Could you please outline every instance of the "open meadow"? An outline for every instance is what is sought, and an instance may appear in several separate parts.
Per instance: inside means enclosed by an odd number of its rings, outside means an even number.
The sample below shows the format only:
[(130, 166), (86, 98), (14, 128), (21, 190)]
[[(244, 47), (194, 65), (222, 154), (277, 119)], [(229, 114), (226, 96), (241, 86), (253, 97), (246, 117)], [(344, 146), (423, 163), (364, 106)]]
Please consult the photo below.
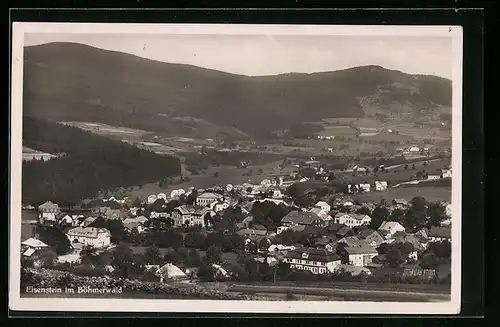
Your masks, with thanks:
[(374, 192), (367, 193), (354, 196), (354, 199), (363, 203), (368, 202), (379, 203), (383, 199), (387, 201), (392, 201), (393, 199), (400, 198), (405, 199), (409, 201), (417, 196), (421, 196), (425, 198), (429, 201), (442, 201), (451, 202), (451, 196), (452, 192), (451, 187), (420, 187), (417, 186), (413, 187), (403, 187), (391, 188), (386, 191)]

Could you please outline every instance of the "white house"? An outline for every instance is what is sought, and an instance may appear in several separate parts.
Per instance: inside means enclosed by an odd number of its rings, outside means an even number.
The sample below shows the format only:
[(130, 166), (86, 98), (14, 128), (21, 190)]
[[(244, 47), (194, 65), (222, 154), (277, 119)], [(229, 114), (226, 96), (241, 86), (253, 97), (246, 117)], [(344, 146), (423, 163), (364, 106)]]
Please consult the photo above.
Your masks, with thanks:
[(39, 206), (38, 208), (39, 216), (38, 214), (39, 222), (42, 224), (46, 222), (55, 222), (56, 220), (56, 216), (61, 213), (61, 211), (58, 205), (49, 201), (47, 201)]
[(177, 198), (184, 194), (186, 194), (186, 191), (183, 189), (176, 189), (178, 190), (173, 190), (170, 195), (170, 198), (175, 199), (173, 198)]
[(420, 148), (415, 146), (411, 147), (407, 150), (410, 152), (420, 152)]
[(341, 224), (343, 224), (351, 228), (358, 226), (365, 225), (369, 224), (371, 221), (371, 217), (367, 215), (361, 214), (341, 213), (339, 213), (335, 215), (334, 219), (334, 223)]
[(222, 199), (224, 197), (221, 195), (216, 193), (206, 192), (208, 193), (204, 193), (198, 196), (196, 200), (196, 205), (201, 206), (209, 206), (213, 203), (218, 201)]
[(184, 205), (174, 209), (171, 216), (174, 221), (174, 226), (179, 226), (186, 225), (186, 221), (191, 225), (200, 225), (205, 228), (205, 217), (207, 213), (212, 215), (213, 211), (207, 207), (196, 207)]
[(375, 190), (378, 191), (383, 191), (387, 190), (387, 186), (388, 187), (387, 181), (375, 181)]
[(390, 235), (391, 236), (395, 234), (397, 232), (403, 232), (406, 230), (405, 229), (400, 223), (391, 221), (384, 221), (377, 230), (382, 231)]
[(347, 247), (344, 249), (347, 254), (348, 264), (354, 266), (363, 267), (371, 263), (373, 258), (379, 254), (376, 249), (370, 246), (365, 247)]
[(110, 245), (110, 237), (111, 235), (109, 230), (103, 228), (87, 227), (77, 227), (69, 230), (66, 235), (71, 243), (80, 243), (88, 246), (92, 246), (98, 248), (105, 247)]
[(228, 201), (216, 201), (218, 202), (213, 202), (210, 206), (210, 207), (213, 211), (217, 213), (218, 212), (222, 211), (228, 208), (229, 208), (230, 205)]
[(364, 184), (360, 184), (358, 185), (359, 189), (363, 190), (365, 192), (370, 192), (371, 187), (369, 183), (362, 183)]
[(452, 176), (452, 169), (450, 168), (448, 169), (443, 169), (441, 170), (441, 174), (443, 178), (451, 178)]
[(434, 225), (429, 232), (428, 235), (429, 241), (432, 242), (451, 241), (451, 227), (447, 226), (434, 227)]
[(437, 180), (441, 178), (441, 175), (428, 175), (427, 178), (429, 180)]
[(157, 196), (154, 194), (150, 195), (149, 195), (147, 199), (147, 203), (150, 204), (154, 203), (157, 199)]
[(299, 248), (287, 252), (282, 262), (289, 264), (290, 268), (300, 270), (309, 271), (314, 274), (325, 274), (334, 272), (336, 267), (342, 263), (339, 256), (328, 251), (312, 248)]
[(324, 201), (318, 201), (314, 206), (314, 207), (319, 208), (324, 212), (326, 212), (327, 213), (331, 211), (331, 206), (327, 203)]
[(49, 246), (43, 242), (35, 238), (30, 238), (21, 243), (22, 246), (23, 256), (31, 257), (35, 251), (43, 249), (49, 247)]
[(164, 193), (160, 193), (157, 195), (157, 199), (164, 199), (162, 200), (167, 201), (167, 195)]

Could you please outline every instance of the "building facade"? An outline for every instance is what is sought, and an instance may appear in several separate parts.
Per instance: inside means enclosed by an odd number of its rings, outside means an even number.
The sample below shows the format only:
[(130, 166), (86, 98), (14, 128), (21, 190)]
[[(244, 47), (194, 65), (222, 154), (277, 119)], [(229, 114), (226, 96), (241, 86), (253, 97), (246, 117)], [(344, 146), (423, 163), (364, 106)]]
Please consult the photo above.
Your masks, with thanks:
[(111, 234), (110, 234), (109, 230), (103, 228), (87, 227), (79, 227), (71, 229), (66, 233), (70, 243), (80, 243), (86, 246), (91, 246), (96, 248), (100, 248), (108, 246), (111, 244), (110, 239)]
[(52, 223), (56, 221), (57, 220), (57, 216), (61, 213), (61, 211), (58, 205), (49, 201), (47, 201), (38, 207), (38, 213), (39, 211), (38, 217), (40, 225), (41, 224), (48, 223)]
[(339, 256), (328, 251), (311, 248), (305, 248), (288, 251), (282, 262), (289, 264), (290, 268), (299, 270), (308, 271), (314, 274), (325, 274), (334, 272), (336, 267), (342, 263)]
[(204, 193), (200, 195), (199, 195), (196, 200), (196, 205), (199, 206), (209, 206), (213, 203), (218, 201), (222, 199), (223, 197), (222, 195), (215, 193)]

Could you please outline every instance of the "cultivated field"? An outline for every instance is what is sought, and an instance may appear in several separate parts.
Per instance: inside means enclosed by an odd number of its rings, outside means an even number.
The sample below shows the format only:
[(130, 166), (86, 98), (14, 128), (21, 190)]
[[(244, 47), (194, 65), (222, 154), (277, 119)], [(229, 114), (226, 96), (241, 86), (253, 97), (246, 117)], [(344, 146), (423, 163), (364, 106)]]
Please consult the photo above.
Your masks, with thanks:
[(363, 202), (368, 202), (379, 203), (383, 199), (387, 201), (391, 201), (397, 198), (401, 198), (405, 199), (409, 201), (415, 197), (420, 196), (425, 197), (429, 201), (444, 201), (451, 202), (451, 187), (420, 187), (416, 186), (414, 187), (405, 187), (391, 188), (386, 191), (378, 192), (372, 192), (358, 195), (354, 196), (354, 199)]
[[(368, 174), (359, 172), (354, 174), (351, 172), (341, 172), (337, 173), (338, 178), (348, 183), (372, 183), (375, 181), (387, 181), (394, 185), (414, 179), (415, 173), (419, 170), (424, 170), (430, 174), (436, 173), (440, 173), (442, 169), (447, 167), (450, 163), (450, 158), (445, 158), (443, 159), (431, 160), (427, 161), (427, 165), (423, 166), (425, 161), (421, 161), (413, 163), (408, 163), (408, 170), (404, 169), (405, 164), (398, 165), (390, 167), (387, 167), (387, 172), (378, 172), (376, 177), (373, 171), (373, 167), (370, 167), (372, 171)], [(415, 165), (415, 170), (411, 169), (413, 164)]]

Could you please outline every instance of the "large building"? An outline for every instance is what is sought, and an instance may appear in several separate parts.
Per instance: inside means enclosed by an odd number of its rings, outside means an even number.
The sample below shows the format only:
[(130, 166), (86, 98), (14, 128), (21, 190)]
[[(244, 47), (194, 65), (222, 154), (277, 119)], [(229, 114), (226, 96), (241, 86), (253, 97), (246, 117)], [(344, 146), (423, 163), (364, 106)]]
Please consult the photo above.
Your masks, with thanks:
[(342, 224), (347, 226), (351, 228), (358, 226), (365, 225), (369, 224), (371, 221), (371, 217), (367, 215), (362, 214), (344, 213), (337, 213), (339, 214), (335, 215), (334, 222), (338, 224)]
[(52, 223), (56, 222), (57, 218), (57, 217), (61, 212), (61, 211), (58, 205), (49, 201), (47, 201), (39, 206), (38, 209), (39, 214), (38, 215), (39, 223), (41, 224), (48, 223)]
[(110, 245), (110, 234), (109, 230), (103, 228), (87, 227), (79, 227), (71, 229), (67, 232), (67, 237), (72, 244), (77, 243), (82, 244), (86, 246), (91, 246), (96, 248), (100, 248), (105, 247)]
[(334, 272), (336, 267), (342, 263), (339, 256), (328, 251), (312, 248), (301, 248), (288, 251), (283, 261), (284, 263), (288, 263), (291, 269), (309, 271), (314, 274), (325, 274)]
[(182, 226), (187, 224), (190, 225), (200, 225), (205, 228), (205, 216), (208, 214), (212, 215), (213, 211), (209, 208), (204, 206), (203, 207), (197, 206), (192, 206), (184, 205), (174, 209), (171, 216), (174, 221), (174, 226)]
[(360, 247), (347, 247), (344, 249), (347, 255), (348, 264), (354, 266), (363, 267), (371, 263), (373, 258), (379, 254), (376, 249), (370, 246), (362, 246)]
[(200, 195), (196, 198), (196, 205), (201, 206), (209, 206), (213, 203), (218, 201), (222, 199), (223, 197), (222, 195), (215, 193), (208, 192)]

